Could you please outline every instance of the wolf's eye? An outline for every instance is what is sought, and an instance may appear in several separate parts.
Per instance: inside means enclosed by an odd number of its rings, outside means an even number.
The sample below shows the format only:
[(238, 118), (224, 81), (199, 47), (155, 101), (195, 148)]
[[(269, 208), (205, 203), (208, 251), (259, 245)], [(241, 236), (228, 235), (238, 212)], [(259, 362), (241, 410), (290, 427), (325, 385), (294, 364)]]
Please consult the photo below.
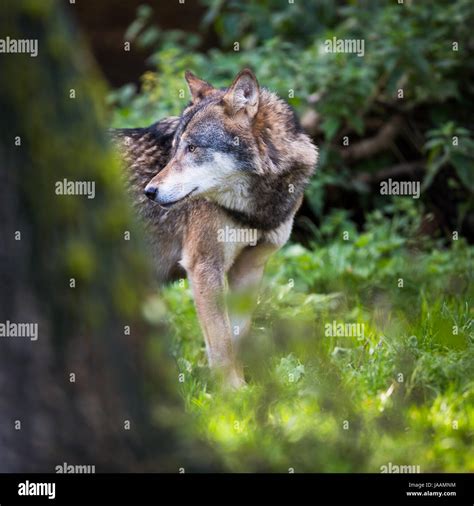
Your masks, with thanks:
[(196, 150), (196, 146), (191, 144), (189, 144), (188, 147), (188, 151), (192, 153), (193, 152)]

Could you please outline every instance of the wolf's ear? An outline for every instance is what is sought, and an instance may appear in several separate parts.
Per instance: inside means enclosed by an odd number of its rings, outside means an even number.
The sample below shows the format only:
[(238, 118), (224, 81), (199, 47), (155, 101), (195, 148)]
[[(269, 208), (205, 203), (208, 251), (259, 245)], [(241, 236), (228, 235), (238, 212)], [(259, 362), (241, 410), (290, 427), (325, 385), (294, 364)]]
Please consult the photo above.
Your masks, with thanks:
[(259, 84), (253, 72), (249, 69), (243, 69), (236, 77), (223, 98), (227, 111), (232, 115), (244, 111), (249, 118), (253, 118), (256, 114), (258, 110), (259, 100)]
[(186, 70), (185, 76), (192, 98), (193, 104), (201, 100), (210, 93), (214, 90), (213, 86), (207, 82), (200, 79), (191, 72)]

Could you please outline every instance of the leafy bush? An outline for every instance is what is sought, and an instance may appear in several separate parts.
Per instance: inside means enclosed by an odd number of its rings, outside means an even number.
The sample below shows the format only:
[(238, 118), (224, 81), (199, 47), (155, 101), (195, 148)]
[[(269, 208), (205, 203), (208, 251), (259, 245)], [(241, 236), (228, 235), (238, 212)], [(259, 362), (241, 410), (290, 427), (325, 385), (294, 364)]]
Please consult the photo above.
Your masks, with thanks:
[[(188, 284), (176, 283), (164, 291), (170, 325), (175, 331), (174, 354), (183, 377), (182, 392), (200, 435), (212, 444), (232, 471), (275, 471), (376, 472), (389, 463), (420, 466), (420, 471), (474, 471), (472, 455), (474, 411), (473, 406), (474, 331), (469, 301), (472, 297), (472, 248), (463, 240), (455, 241), (451, 250), (440, 250), (434, 242), (427, 242), (416, 250), (410, 248), (409, 232), (413, 224), (398, 211), (391, 222), (375, 213), (369, 217), (370, 227), (360, 232), (339, 213), (333, 216), (318, 247), (309, 249), (299, 245), (290, 245), (271, 259), (251, 335), (242, 350), (250, 385), (238, 393), (222, 392), (208, 380), (204, 350)], [(363, 325), (363, 335), (347, 336), (328, 335), (327, 328), (333, 322), (351, 322)], [(347, 241), (341, 232), (344, 228), (351, 231)]]

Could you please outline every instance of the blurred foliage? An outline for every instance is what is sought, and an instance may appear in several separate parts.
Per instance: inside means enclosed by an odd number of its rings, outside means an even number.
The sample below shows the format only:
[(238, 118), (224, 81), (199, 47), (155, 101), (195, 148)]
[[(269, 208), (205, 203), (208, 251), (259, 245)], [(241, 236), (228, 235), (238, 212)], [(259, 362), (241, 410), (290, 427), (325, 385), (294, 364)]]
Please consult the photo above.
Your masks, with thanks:
[[(403, 203), (390, 221), (376, 212), (370, 216), (365, 230), (358, 232), (343, 212), (334, 213), (320, 232), (322, 238), (317, 249), (293, 244), (271, 258), (251, 334), (242, 351), (250, 386), (236, 393), (223, 392), (209, 380), (201, 334), (188, 284), (176, 283), (164, 291), (170, 327), (174, 329), (174, 355), (182, 378), (181, 391), (201, 435), (209, 441), (231, 469), (235, 471), (324, 472), (380, 472), (380, 466), (391, 464), (420, 466), (421, 472), (474, 472), (472, 448), (474, 441), (474, 329), (472, 325), (472, 248), (463, 240), (454, 241), (451, 249), (441, 250), (436, 242), (413, 243), (416, 221), (402, 212)], [(364, 324), (363, 336), (327, 336), (324, 327), (334, 321)]]
[[(200, 435), (209, 441), (233, 471), (379, 471), (382, 464), (420, 465), (422, 471), (474, 471), (472, 450), (474, 430), (474, 335), (472, 325), (472, 249), (464, 238), (434, 231), (422, 233), (428, 217), (454, 214), (452, 223), (460, 228), (472, 207), (473, 130), (472, 125), (474, 59), (467, 57), (473, 46), (474, 3), (470, 0), (426, 2), (360, 1), (341, 2), (310, 0), (303, 2), (202, 0), (208, 11), (200, 22), (202, 31), (213, 29), (219, 37), (220, 46), (203, 52), (200, 37), (177, 30), (163, 31), (149, 22), (151, 9), (143, 5), (125, 38), (152, 51), (149, 62), (152, 69), (144, 74), (140, 91), (130, 84), (109, 94), (114, 126), (145, 126), (164, 116), (178, 115), (190, 98), (182, 75), (187, 68), (216, 86), (228, 86), (237, 72), (246, 65), (254, 69), (261, 84), (277, 92), (293, 106), (321, 150), (318, 171), (305, 194), (314, 220), (309, 220), (307, 245), (292, 244), (271, 258), (251, 337), (242, 349), (250, 386), (231, 394), (221, 391), (209, 379), (202, 337), (188, 284), (177, 283), (164, 290), (169, 326), (174, 329), (173, 352), (181, 375), (180, 389)], [(422, 199), (382, 196), (372, 185), (378, 182), (377, 175), (385, 169), (412, 164), (422, 167)], [(365, 55), (324, 52), (324, 40), (333, 39), (364, 39)], [(325, 325), (334, 321), (365, 324), (363, 337), (326, 337)], [(368, 154), (352, 158), (344, 156), (343, 137), (348, 136), (350, 148), (365, 140), (377, 145)], [(398, 116), (402, 120), (386, 143), (379, 142), (383, 128)], [(432, 208), (434, 200), (445, 202), (447, 187), (455, 209)], [(338, 209), (332, 196), (339, 191), (339, 203), (348, 204), (349, 209)], [(409, 171), (398, 176), (407, 179), (420, 179)], [(365, 219), (355, 222), (354, 215), (361, 210)]]

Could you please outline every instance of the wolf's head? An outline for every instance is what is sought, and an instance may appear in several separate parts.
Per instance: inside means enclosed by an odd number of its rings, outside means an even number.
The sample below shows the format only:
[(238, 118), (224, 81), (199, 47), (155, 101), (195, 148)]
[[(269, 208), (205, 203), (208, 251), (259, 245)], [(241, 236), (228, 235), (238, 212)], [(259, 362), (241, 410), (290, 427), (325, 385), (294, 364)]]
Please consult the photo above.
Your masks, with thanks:
[(270, 229), (288, 217), (301, 200), (303, 192), (314, 170), (318, 157), (316, 148), (309, 137), (303, 132), (291, 107), (283, 100), (264, 88), (260, 89), (254, 74), (246, 68), (238, 74), (228, 89), (217, 89), (189, 72), (185, 75), (193, 100), (183, 112), (175, 132), (167, 165), (145, 187), (146, 196), (164, 206), (170, 206), (185, 199), (198, 197), (213, 201), (228, 211), (238, 212), (239, 220), (248, 220), (249, 216), (258, 217), (258, 227)]
[(253, 73), (247, 68), (239, 73), (228, 89), (217, 89), (208, 83), (198, 78), (190, 72), (186, 72), (185, 77), (193, 99), (183, 113), (174, 137), (169, 163), (146, 186), (145, 193), (149, 198), (164, 206), (170, 206), (192, 195), (204, 197), (214, 200), (218, 198), (231, 201), (240, 197), (245, 190), (247, 180), (246, 175), (258, 169), (259, 163), (258, 139), (251, 133), (259, 107), (260, 92), (258, 83)]

